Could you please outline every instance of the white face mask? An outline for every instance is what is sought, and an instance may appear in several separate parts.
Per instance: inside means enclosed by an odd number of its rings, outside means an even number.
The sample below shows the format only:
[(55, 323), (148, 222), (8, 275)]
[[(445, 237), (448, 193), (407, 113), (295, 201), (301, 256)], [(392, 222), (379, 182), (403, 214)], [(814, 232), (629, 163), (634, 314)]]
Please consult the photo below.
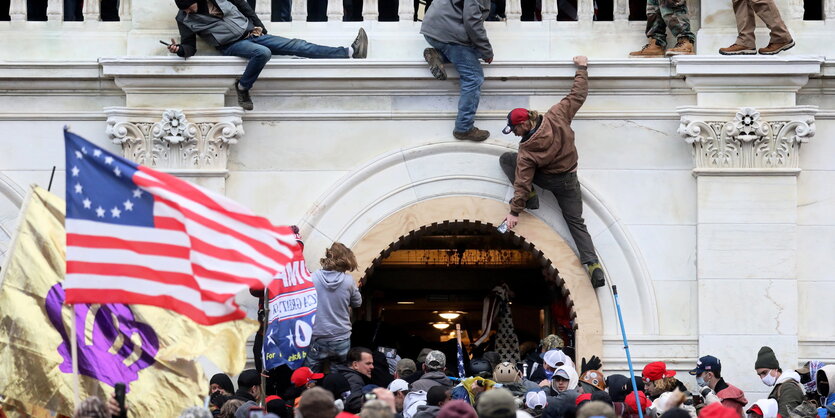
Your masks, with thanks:
[(765, 385), (770, 387), (775, 385), (777, 378), (773, 376), (771, 371), (769, 371), (769, 373), (765, 375), (762, 379), (762, 381)]

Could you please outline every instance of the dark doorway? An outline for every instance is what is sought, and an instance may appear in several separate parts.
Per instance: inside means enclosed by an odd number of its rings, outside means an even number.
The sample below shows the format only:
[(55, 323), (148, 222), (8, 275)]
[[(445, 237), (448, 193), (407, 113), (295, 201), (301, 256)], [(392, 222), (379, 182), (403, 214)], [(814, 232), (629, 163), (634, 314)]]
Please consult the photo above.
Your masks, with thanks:
[[(387, 248), (364, 275), (362, 289), (364, 304), (355, 314), (359, 326), (355, 327), (354, 343), (396, 348), (402, 356), (413, 358), (422, 347), (440, 347), (454, 337), (455, 324), (461, 325), (465, 347), (481, 335), (483, 302), (495, 286), (506, 282), (513, 294), (510, 305), (515, 329), (520, 343), (527, 341), (537, 342), (546, 334), (557, 333), (571, 346), (574, 338), (572, 314), (557, 272), (535, 247), (512, 233), (500, 234), (492, 225), (463, 221), (431, 225), (412, 232)], [(481, 351), (490, 350), (492, 340), (473, 350), (476, 355)], [(441, 317), (441, 313), (459, 313), (457, 318), (448, 320)]]

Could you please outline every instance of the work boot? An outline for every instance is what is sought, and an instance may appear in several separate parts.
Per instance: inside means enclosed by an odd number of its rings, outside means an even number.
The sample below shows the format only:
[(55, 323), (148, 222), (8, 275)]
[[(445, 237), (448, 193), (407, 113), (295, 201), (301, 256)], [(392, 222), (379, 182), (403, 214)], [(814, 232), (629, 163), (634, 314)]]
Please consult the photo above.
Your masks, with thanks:
[(473, 127), (469, 131), (465, 132), (461, 132), (453, 131), (453, 135), (456, 139), (463, 140), (469, 140), (479, 142), (486, 140), (489, 136), (489, 131), (483, 130)]
[(601, 287), (605, 285), (605, 278), (604, 273), (602, 267), (599, 262), (595, 262), (587, 265), (587, 270), (588, 270), (593, 288), (597, 288)]
[(357, 36), (351, 46), (353, 50), (352, 58), (357, 59), (366, 59), (367, 55), (368, 40), (367, 35), (364, 29), (360, 28), (358, 32)]
[(758, 50), (759, 54), (764, 55), (774, 55), (780, 52), (790, 49), (795, 46), (795, 41), (791, 40), (783, 43), (770, 43), (765, 47)]
[(435, 79), (442, 80), (446, 80), (447, 78), (442, 57), (441, 56), (439, 51), (433, 48), (426, 48), (423, 52), (424, 60), (429, 64), (430, 70)]
[(529, 195), (528, 199), (527, 199), (525, 208), (530, 210), (534, 210), (538, 209), (540, 205), (538, 196), (536, 192), (532, 191)]
[(719, 53), (723, 55), (754, 55), (757, 53), (756, 49), (746, 47), (735, 43), (731, 45), (731, 46), (719, 49)]
[(657, 40), (654, 38), (648, 38), (648, 42), (642, 49), (638, 51), (630, 52), (629, 57), (646, 58), (659, 58), (664, 57), (665, 52), (664, 47), (657, 44)]
[(239, 106), (246, 110), (253, 110), (254, 106), (249, 93), (249, 90), (239, 89), (239, 82), (235, 81), (234, 87), (236, 91), (237, 95), (237, 99)]
[(684, 37), (679, 39), (674, 48), (668, 49), (666, 52), (666, 56), (683, 55), (694, 55), (694, 46), (692, 42), (689, 38)]

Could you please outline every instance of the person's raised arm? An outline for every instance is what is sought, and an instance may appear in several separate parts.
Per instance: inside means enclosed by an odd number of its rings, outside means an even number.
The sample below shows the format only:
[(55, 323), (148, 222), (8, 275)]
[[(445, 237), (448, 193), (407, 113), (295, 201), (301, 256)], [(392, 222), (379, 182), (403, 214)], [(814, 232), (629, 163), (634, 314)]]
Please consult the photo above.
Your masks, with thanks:
[(587, 68), (588, 62), (588, 58), (584, 56), (574, 56), (573, 61), (577, 68), (570, 93), (558, 103), (551, 107), (547, 113), (548, 116), (562, 118), (568, 121), (571, 121), (585, 101), (588, 95), (588, 73)]
[(488, 63), (492, 62), (493, 56), (493, 51), (484, 26), (482, 17), (483, 13), (478, 0), (464, 0), (462, 11), (462, 20), (468, 37), (478, 51), (482, 59)]

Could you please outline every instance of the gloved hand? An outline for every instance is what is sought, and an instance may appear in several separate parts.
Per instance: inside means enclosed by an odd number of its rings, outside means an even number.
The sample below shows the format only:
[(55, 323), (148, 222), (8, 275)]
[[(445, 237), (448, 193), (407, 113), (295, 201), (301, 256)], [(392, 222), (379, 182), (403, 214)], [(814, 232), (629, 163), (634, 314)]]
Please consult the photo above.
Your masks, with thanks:
[(588, 361), (583, 356), (581, 363), (581, 375), (587, 371), (592, 370), (601, 370), (602, 366), (602, 360), (598, 357), (593, 355)]
[(701, 389), (700, 393), (704, 399), (705, 405), (709, 405), (717, 402), (721, 402), (721, 400), (715, 393), (711, 388), (706, 386)]

